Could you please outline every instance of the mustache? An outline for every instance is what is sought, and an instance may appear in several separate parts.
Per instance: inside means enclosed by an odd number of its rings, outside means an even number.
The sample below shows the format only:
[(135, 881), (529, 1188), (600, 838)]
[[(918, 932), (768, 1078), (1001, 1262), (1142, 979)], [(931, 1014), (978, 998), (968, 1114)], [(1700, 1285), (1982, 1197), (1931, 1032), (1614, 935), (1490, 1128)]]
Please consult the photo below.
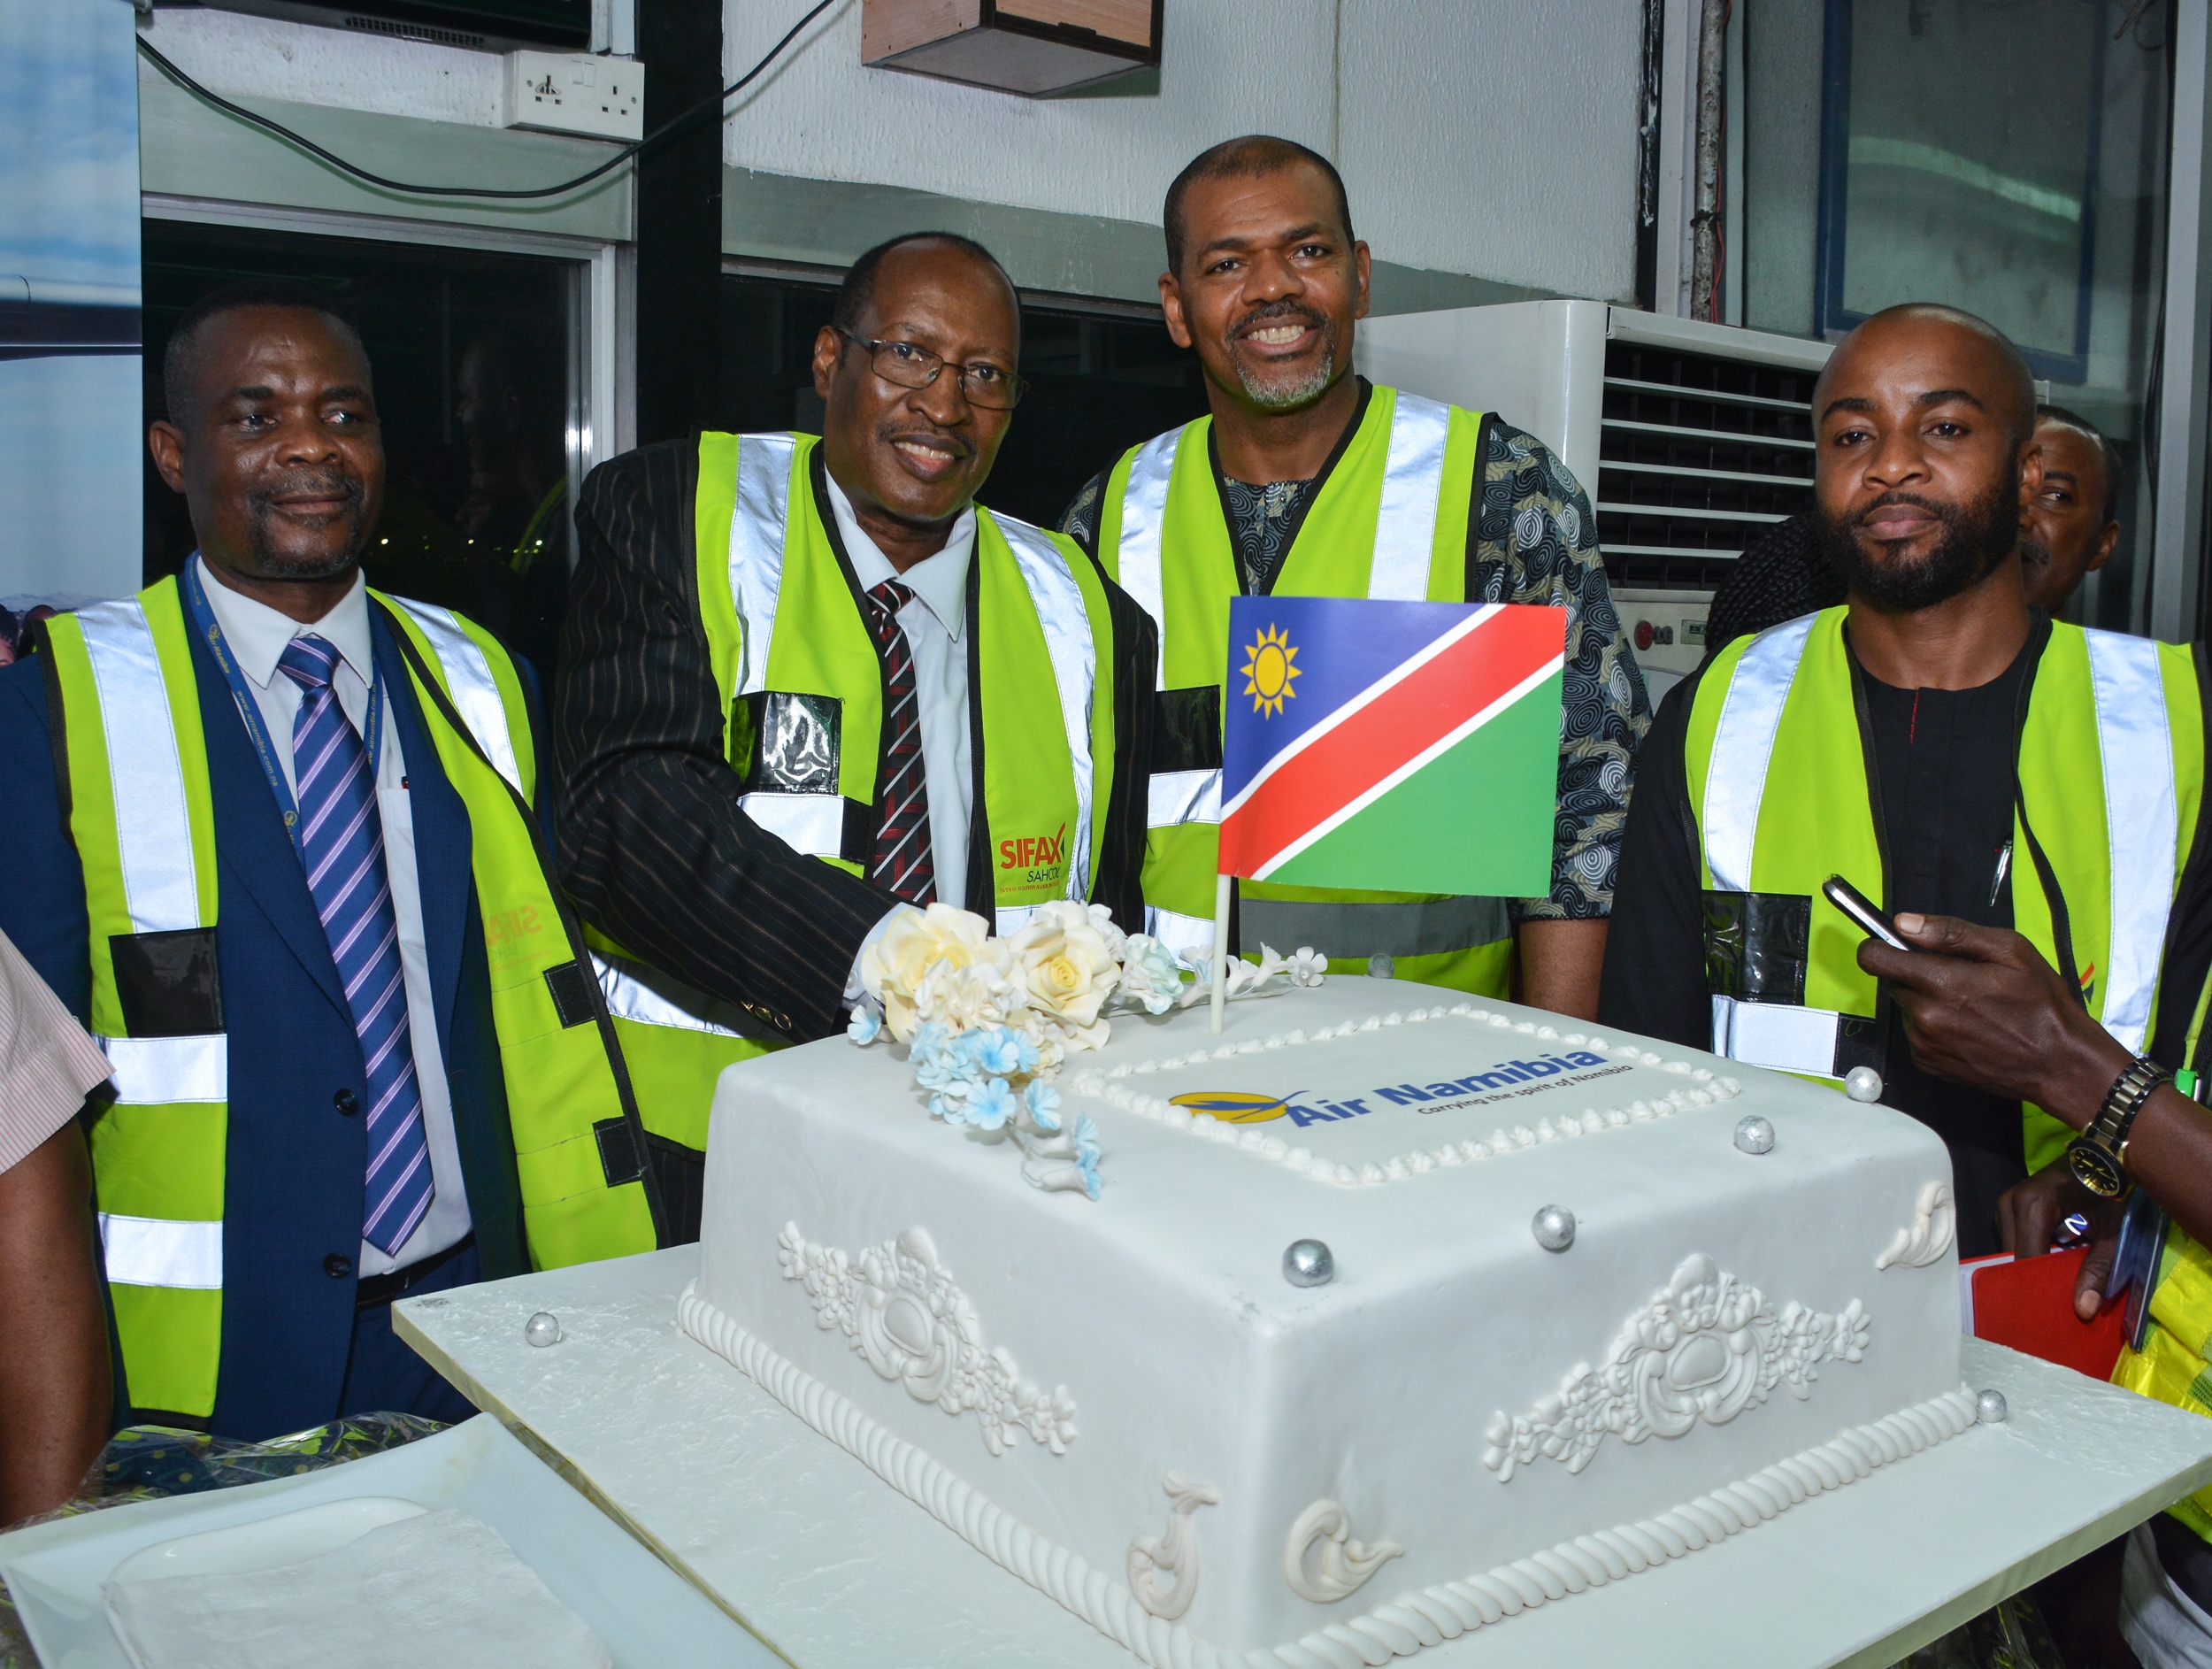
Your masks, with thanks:
[(1962, 506), (1900, 490), (1892, 490), (1883, 494), (1851, 517), (1846, 527), (1852, 530), (1863, 529), (1877, 512), (1890, 507), (1907, 506), (1921, 510), (1947, 524), (1955, 520), (1961, 513)]
[(357, 509), (364, 496), (364, 487), (358, 480), (338, 468), (311, 468), (286, 472), (249, 491), (247, 500), (257, 513), (265, 513), (280, 498), (301, 496), (343, 498), (351, 508)]
[(1232, 340), (1241, 340), (1256, 330), (1286, 319), (1299, 319), (1319, 330), (1327, 331), (1330, 321), (1320, 312), (1298, 302), (1285, 298), (1273, 303), (1265, 304), (1248, 313), (1228, 333)]
[(925, 425), (904, 424), (895, 427), (887, 427), (879, 430), (879, 437), (887, 446), (902, 441), (925, 442), (948, 449), (955, 458), (966, 458), (975, 456), (975, 449), (972, 443), (956, 433)]

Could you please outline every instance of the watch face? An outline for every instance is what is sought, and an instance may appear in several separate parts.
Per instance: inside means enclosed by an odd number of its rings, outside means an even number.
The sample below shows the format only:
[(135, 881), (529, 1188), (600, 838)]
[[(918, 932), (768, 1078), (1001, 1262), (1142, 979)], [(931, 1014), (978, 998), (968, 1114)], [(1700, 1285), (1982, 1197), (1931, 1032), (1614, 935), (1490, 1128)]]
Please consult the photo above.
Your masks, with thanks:
[(2078, 1140), (2066, 1149), (2066, 1157), (2072, 1173), (2084, 1187), (2101, 1198), (2116, 1198), (2126, 1188), (2126, 1177), (2116, 1158), (2103, 1148), (2085, 1140)]

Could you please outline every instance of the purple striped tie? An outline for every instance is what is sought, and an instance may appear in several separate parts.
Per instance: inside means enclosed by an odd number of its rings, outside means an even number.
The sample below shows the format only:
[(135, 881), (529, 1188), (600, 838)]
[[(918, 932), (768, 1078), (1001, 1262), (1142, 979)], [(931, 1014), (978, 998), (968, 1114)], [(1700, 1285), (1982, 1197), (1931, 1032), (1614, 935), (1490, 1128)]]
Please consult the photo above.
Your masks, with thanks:
[(426, 1215), (434, 1193), (411, 1037), (407, 999), (371, 763), (362, 740), (337, 700), (331, 682), (340, 658), (334, 646), (316, 635), (294, 637), (278, 665), (303, 692), (292, 731), (300, 845), (309, 885), (350, 1008), (366, 1071), (368, 1150), (362, 1238), (388, 1255), (403, 1244)]
[(895, 580), (882, 581), (867, 592), (872, 626), (884, 665), (886, 693), (881, 781), (878, 793), (879, 828), (869, 875), (876, 884), (914, 904), (927, 904), (934, 894), (926, 779), (911, 650), (896, 615), (915, 596), (911, 588)]

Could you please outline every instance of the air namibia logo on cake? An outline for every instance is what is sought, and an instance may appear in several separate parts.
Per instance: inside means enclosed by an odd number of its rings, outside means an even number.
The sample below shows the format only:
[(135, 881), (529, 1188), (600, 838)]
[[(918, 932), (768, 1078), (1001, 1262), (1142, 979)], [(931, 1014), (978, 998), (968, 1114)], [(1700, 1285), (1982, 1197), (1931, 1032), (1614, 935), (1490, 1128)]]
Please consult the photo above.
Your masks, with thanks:
[(1606, 1058), (1591, 1050), (1577, 1050), (1498, 1062), (1460, 1078), (1379, 1086), (1360, 1096), (1294, 1091), (1281, 1096), (1250, 1091), (1200, 1090), (1174, 1095), (1169, 1101), (1194, 1116), (1207, 1115), (1224, 1124), (1256, 1124), (1286, 1117), (1296, 1126), (1352, 1119), (1394, 1106), (1412, 1107), (1425, 1112), (1445, 1111), (1492, 1091), (1531, 1092), (1526, 1088), (1556, 1078), (1563, 1082), (1593, 1068), (1607, 1068)]
[[(1511, 897), (1542, 895), (1551, 888), (1565, 611), (1542, 607), (1242, 596), (1231, 600), (1228, 644), (1245, 699), (1226, 702), (1219, 834), (1220, 873), (1288, 884)], [(1417, 574), (1404, 573), (1409, 556), (1377, 545), (1373, 583), (1426, 588), (1429, 541), (1422, 536)]]

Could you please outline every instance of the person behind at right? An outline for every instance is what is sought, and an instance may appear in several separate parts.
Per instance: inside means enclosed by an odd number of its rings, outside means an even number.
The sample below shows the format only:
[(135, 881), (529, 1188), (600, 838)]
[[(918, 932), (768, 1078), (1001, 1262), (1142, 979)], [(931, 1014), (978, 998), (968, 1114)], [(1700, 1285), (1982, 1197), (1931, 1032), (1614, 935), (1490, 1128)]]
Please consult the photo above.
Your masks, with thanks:
[(2063, 611), (2086, 576), (2103, 568), (2115, 551), (2121, 530), (2117, 514), (2119, 479), (2118, 460), (2109, 442), (2090, 422), (2063, 407), (2047, 404), (2039, 406), (2035, 440), (2042, 459), (2041, 486), (2022, 515), (2019, 540), (2024, 582), (2030, 604), (2056, 617)]
[(2205, 765), (2200, 679), (2188, 650), (2056, 622), (2030, 606), (2022, 576), (2019, 524), (2044, 486), (2032, 381), (2016, 349), (1985, 322), (1949, 308), (1910, 304), (1874, 315), (1839, 346), (1816, 387), (1816, 532), (1820, 550), (1846, 581), (1848, 602), (1736, 641), (1668, 696), (1647, 741), (1627, 830), (1600, 1010), (1604, 1023), (1832, 1083), (1860, 1065), (1879, 1073), (1884, 1104), (1918, 1117), (1945, 1139), (1952, 1159), (1960, 1256), (1997, 1251), (2000, 1197), (2060, 1158), (2070, 1133), (2008, 1081), (1932, 1069), (1908, 1040), (1889, 988), (1859, 965), (1862, 934), (1820, 891), (1839, 873), (1886, 911), (1945, 917), (2023, 935), (2130, 1054), (2145, 1049), (2178, 873), (2193, 846)]

